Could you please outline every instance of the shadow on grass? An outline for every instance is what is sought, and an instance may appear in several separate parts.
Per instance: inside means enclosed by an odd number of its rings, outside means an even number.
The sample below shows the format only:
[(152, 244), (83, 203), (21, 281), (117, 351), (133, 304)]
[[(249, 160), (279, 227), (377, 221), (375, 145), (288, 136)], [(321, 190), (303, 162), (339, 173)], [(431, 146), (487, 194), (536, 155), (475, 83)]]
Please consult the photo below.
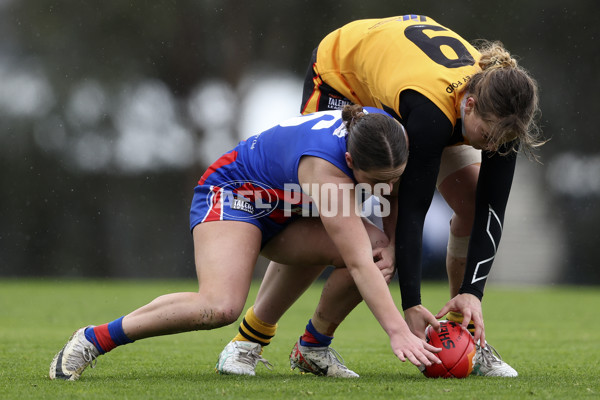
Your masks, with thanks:
[(242, 382), (246, 384), (271, 382), (275, 383), (280, 382), (315, 383), (324, 384), (342, 384), (368, 382), (394, 383), (403, 382), (423, 382), (429, 380), (422, 375), (394, 372), (374, 372), (361, 374), (360, 378), (353, 379), (335, 378), (295, 372), (267, 372), (259, 373), (255, 376), (225, 375), (214, 372), (200, 372), (192, 370), (176, 371), (147, 370), (143, 371), (139, 370), (126, 373), (106, 371), (95, 373), (97, 371), (87, 371), (79, 380), (91, 383), (106, 382), (121, 382), (146, 380), (155, 384), (163, 381), (171, 384), (197, 382), (227, 383)]

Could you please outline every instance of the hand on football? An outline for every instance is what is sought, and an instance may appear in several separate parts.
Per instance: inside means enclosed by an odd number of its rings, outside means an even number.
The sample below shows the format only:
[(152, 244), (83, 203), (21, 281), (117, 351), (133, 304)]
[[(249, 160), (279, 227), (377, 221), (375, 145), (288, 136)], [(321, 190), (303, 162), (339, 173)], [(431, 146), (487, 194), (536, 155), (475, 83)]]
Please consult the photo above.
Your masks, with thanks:
[(403, 362), (407, 360), (418, 367), (441, 363), (440, 359), (434, 354), (440, 352), (441, 348), (434, 347), (411, 333), (410, 331), (406, 330), (405, 332), (391, 337), (391, 345), (392, 349), (398, 358)]
[(472, 319), (475, 327), (474, 339), (476, 344), (479, 340), (481, 344), (485, 344), (485, 331), (482, 313), (481, 301), (476, 296), (466, 293), (459, 294), (446, 303), (444, 307), (437, 313), (436, 318), (441, 318), (449, 312), (452, 311), (461, 313), (463, 317), (462, 327), (466, 328)]
[(425, 340), (425, 331), (428, 325), (431, 325), (436, 332), (440, 332), (439, 331), (440, 324), (430, 311), (421, 305), (418, 305), (404, 310), (404, 314), (405, 320), (413, 334), (422, 339)]

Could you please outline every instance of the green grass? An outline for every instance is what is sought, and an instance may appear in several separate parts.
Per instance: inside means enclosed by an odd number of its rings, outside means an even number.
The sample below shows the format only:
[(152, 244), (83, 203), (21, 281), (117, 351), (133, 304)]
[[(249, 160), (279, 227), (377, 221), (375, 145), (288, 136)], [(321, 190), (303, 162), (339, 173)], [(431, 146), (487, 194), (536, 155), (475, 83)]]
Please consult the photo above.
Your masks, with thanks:
[[(423, 377), (413, 365), (394, 359), (386, 336), (364, 305), (355, 310), (338, 331), (334, 346), (344, 357), (348, 366), (361, 375), (359, 380), (338, 380), (299, 374), (290, 370), (287, 357), (296, 339), (300, 335), (318, 300), (321, 286), (315, 284), (282, 319), (276, 338), (263, 354), (275, 367), (271, 372), (258, 364), (256, 377), (221, 376), (214, 373), (213, 367), (220, 351), (236, 332), (237, 324), (207, 332), (198, 332), (148, 339), (118, 349), (99, 359), (95, 369), (88, 369), (78, 382), (50, 381), (47, 377), (49, 363), (73, 330), (87, 324), (101, 324), (122, 315), (164, 293), (175, 291), (193, 291), (197, 287), (194, 281), (108, 281), (6, 280), (0, 283), (0, 399), (43, 399), (183, 399), (196, 398), (251, 399), (317, 399), (350, 398), (354, 399), (403, 398), (418, 399), (441, 398), (464, 399), (571, 399), (600, 397), (600, 321), (595, 315), (600, 308), (600, 289), (567, 287), (515, 288), (488, 286), (484, 303), (487, 338), (520, 373), (518, 378), (506, 379), (471, 377), (463, 380), (434, 380)], [(426, 284), (423, 290), (424, 305), (435, 313), (447, 299), (446, 284)], [(249, 300), (253, 300), (258, 286), (253, 285)], [(399, 291), (394, 282), (393, 293), (399, 302)]]

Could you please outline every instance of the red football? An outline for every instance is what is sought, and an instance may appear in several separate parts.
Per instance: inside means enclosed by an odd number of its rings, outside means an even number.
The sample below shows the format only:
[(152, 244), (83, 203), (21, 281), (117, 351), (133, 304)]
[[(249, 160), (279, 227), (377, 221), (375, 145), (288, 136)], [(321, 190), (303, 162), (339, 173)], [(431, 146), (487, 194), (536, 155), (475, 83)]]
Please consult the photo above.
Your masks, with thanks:
[(435, 364), (424, 368), (423, 373), (426, 377), (433, 378), (465, 378), (472, 372), (473, 366), (473, 360), (476, 350), (474, 340), (471, 334), (459, 324), (451, 321), (440, 321), (440, 332), (438, 333), (430, 326), (427, 327), (425, 334), (428, 343), (434, 346), (442, 349), (442, 351), (436, 354), (442, 362), (441, 364)]

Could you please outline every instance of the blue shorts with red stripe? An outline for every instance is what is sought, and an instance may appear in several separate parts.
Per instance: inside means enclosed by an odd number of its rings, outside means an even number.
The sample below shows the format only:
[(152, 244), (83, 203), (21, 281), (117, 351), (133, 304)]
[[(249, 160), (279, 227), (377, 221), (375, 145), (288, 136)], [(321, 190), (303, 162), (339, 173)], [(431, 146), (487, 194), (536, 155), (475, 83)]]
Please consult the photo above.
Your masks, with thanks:
[(237, 153), (233, 151), (224, 155), (209, 167), (195, 188), (190, 213), (190, 230), (200, 223), (215, 221), (239, 221), (249, 223), (258, 227), (262, 233), (262, 247), (290, 223), (301, 216), (303, 203), (307, 204), (308, 200), (305, 195), (284, 190), (280, 188), (273, 188), (264, 183), (248, 179), (242, 165), (236, 161)]

